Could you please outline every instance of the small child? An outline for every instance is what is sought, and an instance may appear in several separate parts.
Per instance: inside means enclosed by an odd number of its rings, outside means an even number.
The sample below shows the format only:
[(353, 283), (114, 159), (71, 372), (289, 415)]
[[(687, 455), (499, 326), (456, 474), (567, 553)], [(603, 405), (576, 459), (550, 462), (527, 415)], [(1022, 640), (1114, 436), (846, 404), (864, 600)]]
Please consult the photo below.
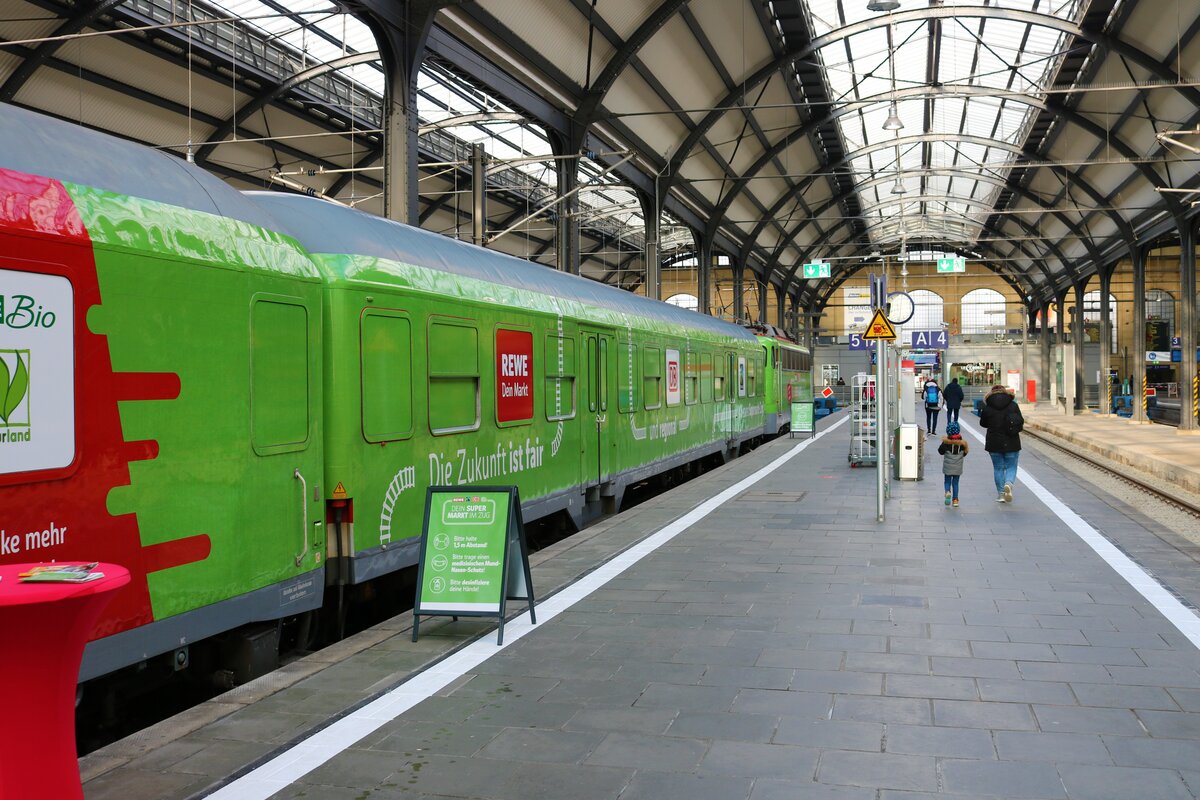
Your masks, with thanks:
[(938, 453), (944, 456), (943, 466), (945, 497), (945, 505), (957, 508), (959, 504), (959, 484), (963, 469), (963, 461), (969, 450), (969, 446), (960, 434), (960, 425), (956, 422), (951, 422), (946, 425), (946, 434), (938, 448)]

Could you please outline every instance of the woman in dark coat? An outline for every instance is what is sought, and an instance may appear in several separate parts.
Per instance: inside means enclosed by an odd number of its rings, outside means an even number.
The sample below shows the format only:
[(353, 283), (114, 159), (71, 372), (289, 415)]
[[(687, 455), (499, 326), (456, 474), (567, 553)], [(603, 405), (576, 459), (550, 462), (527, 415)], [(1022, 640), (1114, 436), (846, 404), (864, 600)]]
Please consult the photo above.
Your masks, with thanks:
[(1024, 422), (1018, 404), (1002, 385), (994, 385), (984, 400), (980, 418), (980, 426), (986, 429), (985, 448), (992, 458), (997, 495), (996, 502), (1012, 502), (1012, 489), (1016, 479), (1019, 456), (1021, 448), (1020, 437)]

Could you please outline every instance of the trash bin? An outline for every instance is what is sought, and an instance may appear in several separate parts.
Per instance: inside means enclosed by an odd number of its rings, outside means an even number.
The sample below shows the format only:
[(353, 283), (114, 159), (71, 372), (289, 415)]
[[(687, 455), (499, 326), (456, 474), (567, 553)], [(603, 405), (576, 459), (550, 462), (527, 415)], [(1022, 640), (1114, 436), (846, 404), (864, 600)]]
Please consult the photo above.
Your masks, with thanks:
[(899, 427), (896, 438), (895, 477), (900, 480), (923, 480), (923, 447), (925, 439), (918, 424), (904, 424)]

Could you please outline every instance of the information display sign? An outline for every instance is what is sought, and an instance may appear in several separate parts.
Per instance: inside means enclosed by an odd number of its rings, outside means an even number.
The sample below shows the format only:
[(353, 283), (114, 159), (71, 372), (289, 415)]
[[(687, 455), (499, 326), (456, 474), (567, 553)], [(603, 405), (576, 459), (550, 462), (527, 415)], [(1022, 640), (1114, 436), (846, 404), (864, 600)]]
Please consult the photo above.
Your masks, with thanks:
[(812, 433), (814, 429), (814, 407), (811, 399), (807, 402), (795, 401), (794, 399), (791, 404), (791, 433)]
[(534, 599), (517, 487), (457, 487), (435, 486), (428, 489), (421, 542), (412, 640), (417, 641), (420, 616), (494, 616), (498, 618), (498, 644), (502, 644), (506, 600), (528, 600), (531, 619), (534, 623)]

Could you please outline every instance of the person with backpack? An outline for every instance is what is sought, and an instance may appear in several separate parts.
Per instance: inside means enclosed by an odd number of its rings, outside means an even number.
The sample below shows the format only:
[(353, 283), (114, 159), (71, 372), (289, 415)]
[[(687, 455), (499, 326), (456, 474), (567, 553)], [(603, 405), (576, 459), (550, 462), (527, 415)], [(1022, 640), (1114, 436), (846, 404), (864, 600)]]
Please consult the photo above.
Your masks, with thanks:
[(980, 416), (980, 426), (986, 429), (985, 449), (991, 456), (997, 493), (996, 503), (1012, 503), (1012, 490), (1015, 483), (1021, 446), (1020, 437), (1024, 422), (1019, 406), (1011, 394), (1002, 385), (994, 385), (985, 398)]
[(961, 476), (963, 472), (963, 462), (970, 448), (960, 433), (960, 425), (956, 422), (948, 422), (946, 426), (946, 434), (938, 448), (938, 453), (944, 457), (943, 466), (945, 498), (945, 505), (959, 508), (959, 485)]
[(937, 381), (931, 377), (924, 384), (922, 393), (927, 419), (927, 432), (930, 436), (935, 435), (936, 431), (938, 414), (943, 402), (942, 393)]
[(964, 392), (956, 377), (955, 377), (943, 392), (943, 396), (947, 413), (947, 423), (954, 422), (958, 422), (959, 414), (964, 397)]

